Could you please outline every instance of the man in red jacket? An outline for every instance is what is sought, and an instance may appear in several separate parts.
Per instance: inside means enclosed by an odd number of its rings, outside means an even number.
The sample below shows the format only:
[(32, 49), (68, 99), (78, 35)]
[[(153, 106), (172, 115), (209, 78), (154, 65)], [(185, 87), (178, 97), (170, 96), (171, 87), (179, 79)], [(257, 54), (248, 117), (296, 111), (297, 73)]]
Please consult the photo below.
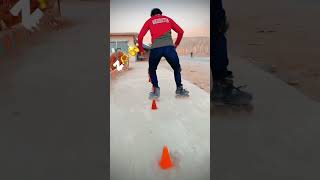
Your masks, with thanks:
[[(144, 54), (143, 43), (143, 38), (148, 31), (150, 30), (152, 38), (152, 45), (150, 54), (149, 59), (149, 68), (148, 70), (153, 87), (153, 92), (150, 92), (149, 97), (150, 99), (159, 98), (160, 96), (160, 89), (158, 85), (158, 81), (156, 71), (159, 63), (162, 57), (165, 57), (167, 61), (170, 65), (174, 71), (174, 75), (177, 89), (176, 90), (176, 96), (189, 96), (189, 92), (185, 89), (181, 83), (181, 67), (179, 62), (179, 58), (177, 54), (176, 49), (180, 42), (183, 36), (184, 31), (182, 30), (180, 26), (175, 23), (172, 19), (166, 16), (163, 16), (161, 10), (157, 8), (151, 10), (151, 18), (146, 21), (141, 30), (138, 37), (138, 41), (140, 53)], [(178, 36), (174, 44), (171, 34), (171, 29), (178, 33)]]

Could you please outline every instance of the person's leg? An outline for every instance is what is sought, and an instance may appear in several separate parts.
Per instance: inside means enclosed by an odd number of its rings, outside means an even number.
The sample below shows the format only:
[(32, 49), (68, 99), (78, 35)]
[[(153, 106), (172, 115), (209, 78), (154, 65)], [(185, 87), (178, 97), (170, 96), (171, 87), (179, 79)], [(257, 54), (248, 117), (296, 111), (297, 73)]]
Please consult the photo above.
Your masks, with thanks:
[(229, 63), (227, 51), (227, 41), (225, 35), (222, 33), (218, 33), (213, 35), (213, 43), (212, 41), (213, 47), (212, 46), (214, 53), (213, 51), (212, 59), (210, 64), (213, 75), (214, 80), (219, 80), (224, 79), (227, 75), (227, 67)]
[(171, 46), (166, 46), (164, 50), (164, 56), (174, 71), (174, 75), (177, 89), (176, 90), (175, 92), (177, 97), (188, 97), (190, 92), (183, 88), (183, 86), (181, 82), (181, 67), (179, 62), (179, 58), (176, 51), (175, 47)]
[(181, 67), (179, 62), (179, 58), (176, 51), (175, 47), (171, 46), (166, 46), (168, 47), (163, 47), (164, 49), (164, 54), (163, 54), (167, 61), (170, 65), (174, 71), (174, 76), (177, 88), (182, 86), (181, 81)]
[(227, 46), (227, 40), (225, 36), (225, 35), (227, 28), (226, 17), (224, 9), (223, 10), (222, 0), (214, 0), (212, 4), (213, 5), (212, 18), (213, 22), (211, 24), (213, 31), (211, 31), (212, 43), (211, 62), (210, 64), (212, 73), (213, 73), (213, 79), (216, 80), (220, 80), (225, 78), (227, 74), (227, 67), (229, 63), (228, 57)]
[(151, 49), (149, 59), (149, 66), (148, 70), (151, 81), (151, 82), (153, 85), (153, 87), (159, 87), (158, 85), (158, 81), (156, 72), (157, 68), (162, 56), (163, 56), (163, 49), (161, 48), (154, 48), (156, 49)]

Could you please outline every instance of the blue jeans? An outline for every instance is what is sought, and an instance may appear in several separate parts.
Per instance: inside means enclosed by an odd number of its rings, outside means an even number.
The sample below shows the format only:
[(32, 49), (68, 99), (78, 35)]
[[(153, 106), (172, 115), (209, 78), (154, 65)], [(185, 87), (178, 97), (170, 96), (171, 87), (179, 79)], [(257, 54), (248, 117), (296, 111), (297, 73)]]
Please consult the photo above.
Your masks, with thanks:
[(154, 87), (159, 87), (158, 84), (157, 74), (156, 73), (157, 67), (162, 57), (166, 57), (165, 58), (170, 65), (174, 71), (174, 76), (176, 84), (177, 88), (178, 87), (182, 86), (181, 81), (181, 67), (179, 62), (179, 58), (177, 54), (176, 50), (174, 46), (166, 46), (162, 47), (151, 49), (149, 59), (149, 67), (148, 71), (150, 76), (151, 82), (152, 83)]

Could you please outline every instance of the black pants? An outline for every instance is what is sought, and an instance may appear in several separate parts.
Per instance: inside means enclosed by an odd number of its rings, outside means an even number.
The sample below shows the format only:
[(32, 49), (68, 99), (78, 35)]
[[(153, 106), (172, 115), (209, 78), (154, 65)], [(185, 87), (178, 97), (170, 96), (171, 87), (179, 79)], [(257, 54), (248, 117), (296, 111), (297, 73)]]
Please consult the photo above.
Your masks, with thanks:
[(149, 58), (149, 73), (151, 81), (154, 87), (159, 87), (158, 85), (158, 81), (156, 71), (159, 63), (162, 57), (165, 57), (167, 61), (170, 65), (174, 71), (174, 76), (176, 84), (177, 88), (178, 87), (182, 86), (181, 81), (181, 67), (179, 62), (179, 58), (177, 54), (176, 50), (174, 46), (164, 46), (166, 47), (162, 47), (151, 49), (151, 50)]
[(211, 72), (212, 70), (214, 80), (221, 80), (225, 78), (227, 74), (227, 67), (229, 63), (227, 52), (227, 42), (226, 38), (224, 34), (218, 34), (213, 36), (213, 43), (212, 41), (213, 47), (212, 45), (213, 51), (214, 51), (212, 56), (210, 65), (211, 67)]
[(213, 22), (211, 22), (211, 38), (212, 46), (211, 50), (210, 67), (213, 74), (213, 79), (216, 80), (221, 80), (225, 78), (227, 74), (227, 67), (229, 63), (227, 48), (227, 40), (225, 36), (225, 32), (221, 31), (221, 27), (225, 22), (226, 21), (225, 16), (225, 12), (222, 6), (222, 0), (214, 0), (211, 4), (213, 5), (212, 18)]

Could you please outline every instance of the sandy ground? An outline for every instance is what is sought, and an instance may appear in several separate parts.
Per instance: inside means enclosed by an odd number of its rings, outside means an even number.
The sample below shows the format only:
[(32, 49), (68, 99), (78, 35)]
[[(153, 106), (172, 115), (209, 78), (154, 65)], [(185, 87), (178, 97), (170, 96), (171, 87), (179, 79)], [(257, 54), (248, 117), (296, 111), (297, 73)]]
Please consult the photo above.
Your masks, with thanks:
[(315, 1), (309, 0), (304, 1), (300, 0), (289, 0), (279, 1), (275, 0), (261, 1), (247, 0), (239, 1), (225, 0), (224, 3), (230, 24), (230, 28), (228, 34), (229, 52), (231, 56), (231, 63), (236, 60), (232, 57), (241, 57), (251, 62), (265, 70), (272, 73), (277, 77), (294, 86), (306, 95), (316, 100), (320, 101), (320, 65), (319, 61), (320, 57), (320, 35), (319, 37), (320, 24), (316, 22), (317, 17), (320, 17), (320, 3)]
[[(191, 61), (187, 61), (183, 60), (183, 57), (180, 57), (180, 62), (182, 70), (182, 78), (183, 78), (189, 81), (207, 92), (210, 92), (210, 66), (209, 61), (207, 62), (201, 62), (195, 61), (197, 60)], [(167, 68), (171, 70), (171, 68), (168, 63), (164, 60), (165, 61), (162, 61), (160, 65), (162, 66), (166, 66)], [(196, 57), (194, 57), (194, 59), (198, 58)]]

